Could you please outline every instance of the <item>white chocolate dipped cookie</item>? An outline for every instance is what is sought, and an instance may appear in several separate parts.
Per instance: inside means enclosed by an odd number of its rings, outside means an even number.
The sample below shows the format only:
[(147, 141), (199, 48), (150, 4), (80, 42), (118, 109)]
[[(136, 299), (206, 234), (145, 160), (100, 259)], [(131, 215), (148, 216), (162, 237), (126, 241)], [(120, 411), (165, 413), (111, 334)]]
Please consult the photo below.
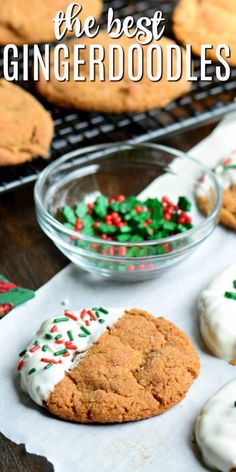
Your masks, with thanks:
[(29, 394), (34, 401), (54, 415), (65, 420), (83, 423), (109, 423), (139, 420), (160, 414), (182, 400), (199, 372), (199, 362), (197, 354), (189, 339), (173, 324), (161, 317), (157, 318), (142, 310), (117, 308), (105, 309), (101, 307), (72, 312), (66, 310), (64, 315), (45, 321), (32, 342), (20, 355), (21, 360), (18, 366), (23, 390)]
[[(223, 201), (220, 216), (220, 223), (231, 229), (236, 230), (236, 150), (232, 150), (227, 157), (220, 161), (220, 162), (213, 170), (222, 189), (223, 193)], [(199, 207), (204, 214), (209, 214), (210, 210), (210, 197), (212, 190), (211, 182), (207, 175), (203, 175), (197, 184), (196, 189), (196, 199)]]
[(236, 468), (236, 379), (227, 384), (214, 395), (203, 407), (198, 417), (195, 428), (195, 435), (198, 446), (202, 454), (203, 459), (206, 465), (222, 472), (235, 472)]
[(236, 363), (236, 263), (230, 266), (213, 280), (210, 284), (207, 289), (202, 292), (198, 301), (198, 306), (200, 318), (200, 328), (202, 336), (209, 350), (216, 356), (233, 363)]

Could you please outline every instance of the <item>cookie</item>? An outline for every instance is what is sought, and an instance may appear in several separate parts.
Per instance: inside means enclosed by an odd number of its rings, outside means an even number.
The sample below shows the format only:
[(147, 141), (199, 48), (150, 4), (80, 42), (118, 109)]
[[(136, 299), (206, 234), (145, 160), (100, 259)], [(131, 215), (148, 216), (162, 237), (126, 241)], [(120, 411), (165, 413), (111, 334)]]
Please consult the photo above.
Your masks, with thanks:
[(21, 358), (18, 368), (21, 378), (21, 386), (32, 398), (37, 403), (44, 406), (51, 413), (65, 420), (86, 423), (109, 423), (139, 420), (160, 414), (182, 400), (199, 372), (199, 364), (198, 357), (189, 339), (175, 326), (163, 318), (156, 318), (144, 311), (133, 309), (114, 309), (95, 308), (88, 310), (70, 312), (66, 310), (63, 316), (46, 321), (39, 330), (33, 342), (20, 354)]
[(233, 380), (226, 385), (213, 396), (205, 405), (202, 409), (197, 420), (195, 431), (196, 440), (204, 461), (207, 466), (223, 472), (236, 472), (236, 450), (235, 446), (236, 430), (236, 402), (235, 398), (236, 386), (236, 380)]
[[(18, 45), (55, 41), (54, 24), (53, 19), (58, 11), (66, 11), (67, 7), (72, 3), (70, 0), (10, 0), (0, 0), (0, 9), (1, 13), (0, 22), (0, 45), (11, 43)], [(83, 8), (78, 18), (83, 22), (87, 16), (99, 17), (102, 11), (102, 0), (81, 0), (79, 3)], [(75, 33), (70, 31), (69, 36)]]
[(213, 49), (208, 51), (208, 57), (214, 60), (218, 60), (216, 56), (216, 46), (220, 44), (228, 44), (231, 48), (231, 57), (226, 59), (232, 66), (236, 64), (236, 37), (235, 33), (236, 11), (236, 5), (235, 1), (229, 0), (180, 0), (173, 14), (173, 29), (176, 37), (183, 45), (191, 44), (194, 53), (200, 56), (202, 44), (209, 44), (213, 45)]
[[(236, 264), (233, 264), (214, 279), (210, 284), (201, 294), (198, 301), (199, 314), (200, 318), (200, 327), (202, 336), (209, 350), (216, 356), (233, 363), (236, 359), (236, 319), (235, 315), (236, 309)], [(232, 299), (230, 297), (232, 293)]]
[[(85, 77), (85, 81), (81, 82), (73, 80), (73, 75), (74, 67), (73, 63), (74, 53), (74, 46), (78, 41), (70, 41), (68, 45), (70, 49), (70, 63), (71, 77), (70, 81), (58, 82), (54, 77), (54, 56), (52, 50), (51, 57), (51, 81), (46, 81), (41, 73), (40, 81), (37, 84), (38, 92), (50, 102), (63, 107), (74, 109), (79, 109), (88, 111), (120, 113), (127, 112), (139, 112), (151, 109), (157, 107), (162, 107), (183, 94), (189, 91), (191, 87), (190, 83), (184, 78), (176, 82), (168, 82), (165, 75), (166, 49), (167, 45), (175, 43), (165, 37), (158, 42), (154, 42), (151, 44), (159, 44), (163, 49), (163, 53), (164, 71), (162, 79), (158, 82), (153, 82), (149, 80), (146, 69), (147, 55), (147, 50), (148, 46), (143, 46), (144, 50), (144, 71), (143, 78), (138, 82), (134, 82), (128, 77), (127, 64), (125, 64), (125, 73), (123, 79), (119, 81), (109, 81), (108, 73), (109, 69), (109, 45), (114, 44), (118, 44), (124, 49), (126, 61), (128, 48), (135, 43), (135, 39), (123, 37), (113, 40), (109, 36), (106, 32), (101, 31), (98, 36), (94, 39), (83, 38), (81, 41), (87, 48), (80, 51), (80, 59), (85, 61), (85, 65), (80, 66), (80, 75)], [(101, 44), (105, 49), (104, 69), (105, 67), (105, 81), (99, 81), (98, 78), (93, 82), (89, 80), (89, 46), (92, 44)], [(185, 53), (183, 50), (183, 65), (185, 62)], [(172, 68), (175, 69), (175, 63)]]
[(53, 137), (54, 125), (51, 116), (35, 98), (18, 86), (1, 79), (0, 82), (0, 166), (13, 165), (19, 164), (26, 161), (30, 161), (35, 157), (39, 157), (48, 158), (48, 150)]
[[(214, 171), (223, 191), (223, 199), (222, 206), (220, 214), (220, 223), (229, 228), (236, 231), (236, 153), (234, 150), (230, 155), (230, 156), (223, 160), (213, 171)], [(210, 212), (210, 207), (209, 192), (211, 192), (211, 182), (205, 174), (200, 180), (197, 186), (196, 193), (196, 197), (197, 203), (201, 211), (207, 216)]]

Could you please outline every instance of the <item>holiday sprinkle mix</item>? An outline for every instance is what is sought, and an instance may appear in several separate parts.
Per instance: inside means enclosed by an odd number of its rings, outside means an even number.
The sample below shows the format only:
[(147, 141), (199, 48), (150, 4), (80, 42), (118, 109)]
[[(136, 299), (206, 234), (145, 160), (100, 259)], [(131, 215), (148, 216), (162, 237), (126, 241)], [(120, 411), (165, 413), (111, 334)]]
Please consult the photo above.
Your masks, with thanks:
[(58, 211), (57, 218), (68, 228), (84, 235), (101, 239), (105, 241), (115, 241), (123, 243), (135, 243), (150, 240), (156, 240), (185, 232), (193, 227), (192, 219), (189, 213), (191, 210), (191, 203), (187, 197), (183, 196), (179, 197), (177, 204), (174, 204), (168, 197), (164, 196), (161, 201), (156, 198), (149, 198), (144, 201), (139, 200), (136, 196), (131, 196), (127, 197), (120, 195), (110, 199), (102, 194), (97, 197), (95, 201), (90, 203), (80, 202), (73, 208), (67, 205)]

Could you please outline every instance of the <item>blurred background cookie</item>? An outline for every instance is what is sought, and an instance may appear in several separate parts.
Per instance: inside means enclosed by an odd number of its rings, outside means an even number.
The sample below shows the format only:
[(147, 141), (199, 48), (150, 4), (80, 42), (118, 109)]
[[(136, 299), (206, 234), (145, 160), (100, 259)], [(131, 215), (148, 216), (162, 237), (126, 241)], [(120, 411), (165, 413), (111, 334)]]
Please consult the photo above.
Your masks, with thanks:
[(38, 101), (31, 95), (18, 86), (1, 79), (0, 82), (0, 166), (19, 164), (23, 162), (32, 160), (35, 157), (48, 157), (48, 150), (52, 140), (54, 127), (52, 119), (50, 115)]
[(178, 40), (185, 44), (191, 44), (194, 52), (200, 56), (201, 44), (212, 44), (214, 48), (208, 52), (208, 56), (214, 60), (217, 60), (215, 52), (215, 47), (219, 44), (228, 44), (231, 48), (231, 57), (226, 60), (232, 65), (236, 65), (236, 32), (235, 28), (236, 16), (236, 2), (233, 0), (180, 0), (180, 1), (174, 12), (173, 19), (173, 26), (174, 32)]
[[(72, 1), (68, 0), (39, 0), (0, 0), (0, 9), (1, 13), (0, 24), (0, 45), (4, 45), (8, 43), (13, 43), (18, 45), (40, 43), (50, 41), (55, 41), (54, 25), (53, 20), (56, 13), (60, 10), (65, 11)], [(79, 17), (82, 23), (87, 16), (99, 17), (102, 11), (102, 0), (80, 0), (79, 4), (83, 7)]]
[[(224, 159), (213, 169), (223, 191), (223, 199), (222, 206), (220, 214), (220, 223), (227, 227), (236, 231), (236, 151), (232, 151), (232, 152), (228, 157)], [(197, 186), (196, 191), (196, 197), (198, 205), (200, 209), (205, 215), (209, 214), (210, 210), (210, 203), (208, 197), (206, 197), (206, 193), (210, 190), (209, 186), (211, 185), (206, 174), (201, 179)]]

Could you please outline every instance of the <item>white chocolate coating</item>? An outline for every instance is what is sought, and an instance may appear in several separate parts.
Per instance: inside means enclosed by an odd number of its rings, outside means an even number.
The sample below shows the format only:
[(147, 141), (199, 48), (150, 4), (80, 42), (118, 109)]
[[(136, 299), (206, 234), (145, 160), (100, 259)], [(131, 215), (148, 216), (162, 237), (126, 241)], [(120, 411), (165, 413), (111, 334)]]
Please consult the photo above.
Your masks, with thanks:
[[(112, 326), (124, 313), (125, 308), (107, 308), (107, 315), (100, 311), (91, 310), (92, 318), (85, 310), (77, 311), (73, 311), (65, 310), (65, 315), (61, 315), (48, 320), (43, 323), (32, 343), (27, 347), (27, 352), (21, 355), (21, 360), (18, 368), (21, 378), (21, 387), (37, 404), (42, 405), (54, 388), (56, 384), (64, 378), (65, 372), (70, 370), (77, 365), (83, 355), (107, 328)], [(65, 355), (61, 354), (57, 355), (62, 350), (66, 351)], [(54, 363), (45, 369), (50, 363), (50, 359)], [(70, 313), (76, 320), (69, 318)], [(55, 322), (58, 318), (65, 321)], [(33, 373), (29, 374), (32, 369), (36, 369)], [(33, 348), (33, 352), (29, 351)]]
[(203, 291), (198, 300), (198, 304), (200, 319), (200, 327), (202, 336), (209, 350), (217, 357), (230, 361), (236, 358), (236, 301), (225, 297), (224, 295), (226, 291), (231, 292), (236, 292), (233, 286), (233, 281), (236, 280), (236, 264), (234, 264), (229, 267), (212, 281), (207, 289)]
[[(232, 152), (227, 158), (222, 160), (217, 166), (217, 167), (213, 170), (223, 190), (230, 188), (234, 184), (236, 184), (236, 154), (233, 150)], [(197, 197), (208, 197), (212, 187), (211, 181), (207, 175), (203, 175), (197, 185), (196, 189), (196, 193)]]
[(195, 431), (196, 440), (203, 457), (204, 462), (210, 467), (218, 470), (222, 472), (229, 472), (234, 468), (236, 468), (236, 402), (236, 380), (233, 380), (216, 393), (205, 405), (202, 409), (197, 420)]

